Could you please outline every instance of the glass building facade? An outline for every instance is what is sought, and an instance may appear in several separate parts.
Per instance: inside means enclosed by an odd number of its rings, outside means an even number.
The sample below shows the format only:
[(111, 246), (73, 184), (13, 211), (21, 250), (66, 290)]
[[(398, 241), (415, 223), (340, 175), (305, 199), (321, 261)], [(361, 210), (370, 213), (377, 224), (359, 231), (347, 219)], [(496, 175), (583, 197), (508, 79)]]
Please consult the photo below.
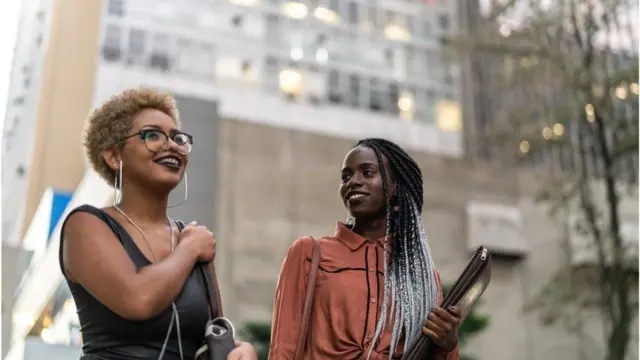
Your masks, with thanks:
[[(456, 2), (420, 0), (391, 1), (317, 0), (286, 1), (280, 0), (186, 0), (182, 1), (108, 0), (105, 4), (101, 51), (103, 61), (217, 83), (235, 82), (255, 91), (282, 93), (293, 101), (302, 101), (314, 104), (328, 103), (342, 107), (390, 114), (406, 120), (437, 123), (437, 112), (458, 111), (459, 93), (458, 84), (459, 68), (441, 49), (439, 38), (457, 28)], [(456, 130), (462, 125), (457, 121), (437, 124), (445, 130)]]

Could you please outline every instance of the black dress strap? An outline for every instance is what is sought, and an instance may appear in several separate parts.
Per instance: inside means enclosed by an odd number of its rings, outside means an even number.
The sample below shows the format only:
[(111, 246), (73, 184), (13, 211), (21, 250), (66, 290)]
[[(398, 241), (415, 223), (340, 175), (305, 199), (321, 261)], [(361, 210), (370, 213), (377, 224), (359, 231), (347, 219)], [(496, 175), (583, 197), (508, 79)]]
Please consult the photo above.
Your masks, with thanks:
[(112, 231), (132, 260), (137, 267), (141, 267), (150, 264), (150, 262), (144, 255), (135, 243), (126, 229), (111, 216), (103, 210), (90, 205), (81, 205), (72, 210), (65, 219), (62, 226), (60, 238), (59, 255), (59, 263), (62, 272), (66, 279), (67, 277), (64, 269), (63, 254), (64, 230), (68, 219), (76, 212), (83, 212), (91, 214), (104, 222)]

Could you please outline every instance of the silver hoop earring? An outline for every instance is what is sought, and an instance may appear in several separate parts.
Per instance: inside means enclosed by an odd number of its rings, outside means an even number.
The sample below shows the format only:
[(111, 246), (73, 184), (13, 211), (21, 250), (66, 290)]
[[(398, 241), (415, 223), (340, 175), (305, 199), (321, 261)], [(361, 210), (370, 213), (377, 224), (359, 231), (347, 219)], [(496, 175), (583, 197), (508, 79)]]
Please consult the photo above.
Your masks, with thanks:
[(347, 218), (345, 224), (348, 225), (353, 225), (355, 222), (355, 218), (349, 214), (347, 214)]
[(183, 204), (187, 202), (188, 198), (188, 179), (186, 170), (185, 170), (183, 178), (184, 178), (184, 196), (183, 200), (182, 200), (178, 202), (167, 206), (167, 208), (170, 208), (178, 206)]
[(122, 183), (123, 175), (122, 177), (123, 169), (123, 164), (121, 159), (119, 162), (119, 169), (116, 173), (115, 175), (113, 187), (114, 189), (114, 206), (115, 208), (119, 204), (122, 199), (123, 192), (122, 189)]

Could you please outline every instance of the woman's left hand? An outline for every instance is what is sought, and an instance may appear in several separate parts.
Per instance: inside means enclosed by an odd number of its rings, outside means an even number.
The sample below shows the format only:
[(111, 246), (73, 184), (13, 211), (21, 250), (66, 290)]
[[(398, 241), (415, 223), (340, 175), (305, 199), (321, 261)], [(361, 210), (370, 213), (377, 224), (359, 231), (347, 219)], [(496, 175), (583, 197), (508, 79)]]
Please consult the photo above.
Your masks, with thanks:
[(247, 342), (236, 341), (236, 348), (228, 354), (226, 360), (257, 360), (257, 354), (255, 350), (251, 344)]
[(447, 310), (445, 310), (439, 307), (435, 307), (424, 322), (422, 330), (424, 334), (428, 337), (440, 348), (448, 352), (452, 351), (458, 345), (458, 326), (460, 323), (460, 310), (456, 307), (452, 307)]

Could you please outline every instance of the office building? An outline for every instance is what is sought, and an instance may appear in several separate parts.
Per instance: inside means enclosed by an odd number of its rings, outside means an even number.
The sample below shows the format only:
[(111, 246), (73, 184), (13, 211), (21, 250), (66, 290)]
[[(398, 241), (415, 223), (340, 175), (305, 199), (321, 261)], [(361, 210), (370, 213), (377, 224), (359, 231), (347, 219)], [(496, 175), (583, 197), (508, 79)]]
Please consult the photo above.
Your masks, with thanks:
[[(111, 95), (124, 89), (146, 84), (175, 94), (185, 129), (196, 137), (189, 165), (189, 201), (169, 212), (173, 218), (196, 221), (214, 229), (218, 242), (216, 263), (226, 314), (239, 326), (248, 320), (269, 321), (277, 273), (286, 249), (296, 237), (331, 235), (335, 221), (343, 219), (345, 213), (337, 193), (340, 162), (357, 138), (382, 135), (409, 149), (425, 171), (425, 220), (436, 262), (444, 280), (450, 283), (462, 269), (471, 251), (480, 243), (490, 246), (495, 255), (494, 280), (480, 311), (491, 316), (491, 327), (469, 346), (479, 359), (545, 359), (553, 348), (557, 358), (577, 359), (580, 342), (544, 328), (519, 312), (531, 290), (543, 285), (563, 257), (555, 240), (563, 227), (549, 222), (543, 210), (531, 201), (532, 180), (525, 175), (507, 171), (499, 176), (490, 168), (472, 166), (463, 157), (459, 70), (439, 47), (437, 37), (458, 27), (457, 4), (438, 0), (402, 1), (335, 1), (221, 0), (145, 1), (25, 0), (22, 27), (44, 18), (39, 56), (19, 56), (35, 43), (22, 28), (12, 78), (12, 100), (25, 92), (29, 107), (12, 101), (8, 118), (21, 113), (13, 133), (4, 135), (11, 148), (2, 154), (15, 164), (3, 174), (3, 208), (10, 209), (8, 246), (26, 246), (31, 258), (6, 312), (12, 317), (10, 360), (35, 359), (44, 351), (63, 360), (78, 355), (80, 341), (73, 305), (58, 266), (60, 221), (72, 207), (86, 203), (104, 207), (112, 202), (112, 189), (85, 165), (80, 140), (87, 113)], [(33, 88), (24, 87), (23, 62), (37, 61), (38, 81)], [(184, 194), (182, 183), (171, 196), (179, 200)], [(23, 143), (28, 152), (22, 156), (14, 150)], [(631, 219), (638, 209), (625, 205)], [(535, 349), (542, 340), (551, 346)]]

